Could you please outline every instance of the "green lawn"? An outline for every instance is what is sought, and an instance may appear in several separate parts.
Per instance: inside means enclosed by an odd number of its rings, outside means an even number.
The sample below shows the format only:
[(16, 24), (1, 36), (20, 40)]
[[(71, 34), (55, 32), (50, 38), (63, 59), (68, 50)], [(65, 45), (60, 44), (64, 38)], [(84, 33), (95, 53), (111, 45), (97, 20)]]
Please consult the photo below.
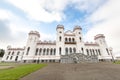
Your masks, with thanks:
[(47, 65), (45, 64), (23, 64), (25, 65), (20, 65), (14, 68), (10, 69), (1, 70), (0, 73), (0, 80), (18, 80), (22, 77), (32, 72), (44, 67), (45, 66)]
[(115, 61), (115, 64), (120, 64), (120, 59), (119, 61)]

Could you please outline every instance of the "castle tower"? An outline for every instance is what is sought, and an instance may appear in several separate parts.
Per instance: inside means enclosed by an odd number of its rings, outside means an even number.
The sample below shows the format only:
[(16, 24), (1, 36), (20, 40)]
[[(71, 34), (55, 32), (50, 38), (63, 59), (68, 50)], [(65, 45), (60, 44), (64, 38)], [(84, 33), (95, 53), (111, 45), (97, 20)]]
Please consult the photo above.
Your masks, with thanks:
[(105, 36), (103, 34), (99, 34), (95, 36), (94, 39), (97, 44), (99, 44), (100, 48), (100, 52), (102, 57), (102, 59), (111, 59), (111, 55), (106, 42), (105, 40)]
[(77, 48), (76, 46), (77, 50), (76, 48), (77, 51), (75, 52), (79, 53), (83, 53), (84, 55), (84, 46), (82, 33), (82, 28), (79, 26), (75, 26), (74, 30), (73, 31), (75, 34), (76, 40), (76, 44)]
[(64, 46), (64, 26), (62, 25), (57, 25), (57, 29), (56, 27), (57, 32), (56, 45), (56, 54), (57, 56), (62, 55), (66, 54), (65, 53)]
[(28, 35), (29, 35), (28, 38), (25, 50), (23, 60), (29, 60), (29, 61), (33, 60), (35, 53), (37, 43), (40, 37), (40, 36), (39, 32), (35, 31), (30, 31)]

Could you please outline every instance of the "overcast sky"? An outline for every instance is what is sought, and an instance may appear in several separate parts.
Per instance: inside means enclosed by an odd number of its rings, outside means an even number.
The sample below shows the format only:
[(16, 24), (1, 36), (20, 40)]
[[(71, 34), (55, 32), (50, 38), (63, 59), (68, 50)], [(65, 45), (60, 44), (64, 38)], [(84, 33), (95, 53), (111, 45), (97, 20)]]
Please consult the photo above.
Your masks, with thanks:
[(89, 42), (94, 41), (94, 36), (97, 34), (103, 34), (106, 36), (106, 40), (109, 47), (113, 47), (114, 54), (115, 53), (120, 54), (120, 7), (120, 0), (0, 0), (0, 48), (2, 48), (6, 49), (7, 45), (11, 45), (14, 47), (22, 47), (26, 45), (28, 34), (31, 30), (36, 30), (40, 32), (41, 38), (39, 39), (44, 40), (55, 40), (56, 34), (56, 26), (59, 24), (63, 24), (65, 28), (65, 31), (69, 30), (73, 30), (73, 29), (75, 25), (79, 25), (82, 27), (83, 31), (84, 40)]

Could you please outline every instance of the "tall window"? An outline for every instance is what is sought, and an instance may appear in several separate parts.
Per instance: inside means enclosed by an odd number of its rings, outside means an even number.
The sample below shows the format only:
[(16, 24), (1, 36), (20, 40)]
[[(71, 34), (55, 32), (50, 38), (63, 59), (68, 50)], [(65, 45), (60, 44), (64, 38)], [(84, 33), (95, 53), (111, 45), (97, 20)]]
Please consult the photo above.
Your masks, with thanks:
[(81, 43), (81, 37), (79, 38), (80, 40)]
[(35, 54), (36, 56), (38, 52), (38, 48), (36, 48), (36, 52)]
[(9, 56), (11, 52), (9, 52), (8, 54)]
[(50, 55), (52, 55), (53, 49), (50, 50)]
[(61, 52), (62, 50), (60, 46), (59, 51), (60, 56), (61, 54)]
[(91, 48), (90, 51), (91, 55), (93, 55), (92, 52)]
[(84, 53), (83, 47), (82, 49), (81, 47), (82, 53)]
[(14, 55), (14, 51), (13, 50), (12, 55)]
[(76, 48), (73, 48), (73, 52), (76, 53)]
[(49, 53), (49, 49), (47, 47), (47, 54), (46, 55), (50, 54)]
[(100, 56), (101, 54), (100, 49), (98, 49), (98, 52)]
[(109, 55), (110, 55), (108, 49), (106, 47), (106, 50), (108, 54)]
[(72, 53), (72, 48), (70, 48), (70, 53)]
[(87, 55), (89, 55), (89, 51), (90, 50), (86, 49)]
[(92, 49), (93, 53), (94, 56), (95, 54), (94, 49)]
[(18, 56), (20, 52), (18, 50), (17, 54)]
[(60, 42), (62, 39), (60, 35), (59, 40)]
[(71, 38), (69, 38), (69, 42), (71, 42)]
[(65, 42), (67, 42), (67, 38), (65, 38)]
[(68, 55), (68, 48), (65, 48), (66, 55)]
[(30, 54), (29, 53), (30, 47), (29, 48), (28, 46), (26, 55)]
[(44, 55), (45, 55), (46, 49), (44, 47), (43, 54)]
[(72, 38), (72, 41), (75, 42), (75, 40), (76, 39)]
[(56, 49), (54, 49), (54, 55), (56, 55)]
[(11, 61), (12, 57), (12, 55), (10, 58)]
[(8, 60), (9, 56), (8, 57), (7, 55), (6, 60)]
[(96, 48), (95, 52), (96, 50), (96, 55), (98, 55), (98, 52)]
[(42, 49), (41, 47), (39, 50), (39, 55), (41, 55)]

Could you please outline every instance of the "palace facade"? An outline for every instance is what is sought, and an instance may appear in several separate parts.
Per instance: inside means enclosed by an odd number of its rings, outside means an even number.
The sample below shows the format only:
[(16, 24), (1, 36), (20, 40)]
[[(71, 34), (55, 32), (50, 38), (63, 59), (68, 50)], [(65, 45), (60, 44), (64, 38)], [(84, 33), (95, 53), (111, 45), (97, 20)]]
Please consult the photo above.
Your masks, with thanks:
[[(31, 31), (29, 32), (27, 42), (25, 47), (23, 48), (13, 48), (10, 46), (8, 46), (2, 59), (2, 61), (7, 62), (39, 62), (61, 62), (61, 57), (65, 55), (65, 56), (69, 55), (74, 54), (74, 55), (79, 53), (84, 55), (87, 56), (97, 56), (98, 61), (110, 61), (112, 60), (112, 56), (110, 51), (105, 40), (105, 36), (102, 34), (97, 34), (94, 38), (95, 42), (84, 42), (82, 34), (82, 28), (79, 26), (75, 26), (73, 30), (64, 31), (64, 26), (62, 25), (57, 25), (56, 32), (56, 41), (42, 41), (40, 40), (40, 36), (39, 32), (35, 31)], [(64, 62), (63, 59), (62, 62)], [(77, 57), (76, 58), (77, 60)]]

